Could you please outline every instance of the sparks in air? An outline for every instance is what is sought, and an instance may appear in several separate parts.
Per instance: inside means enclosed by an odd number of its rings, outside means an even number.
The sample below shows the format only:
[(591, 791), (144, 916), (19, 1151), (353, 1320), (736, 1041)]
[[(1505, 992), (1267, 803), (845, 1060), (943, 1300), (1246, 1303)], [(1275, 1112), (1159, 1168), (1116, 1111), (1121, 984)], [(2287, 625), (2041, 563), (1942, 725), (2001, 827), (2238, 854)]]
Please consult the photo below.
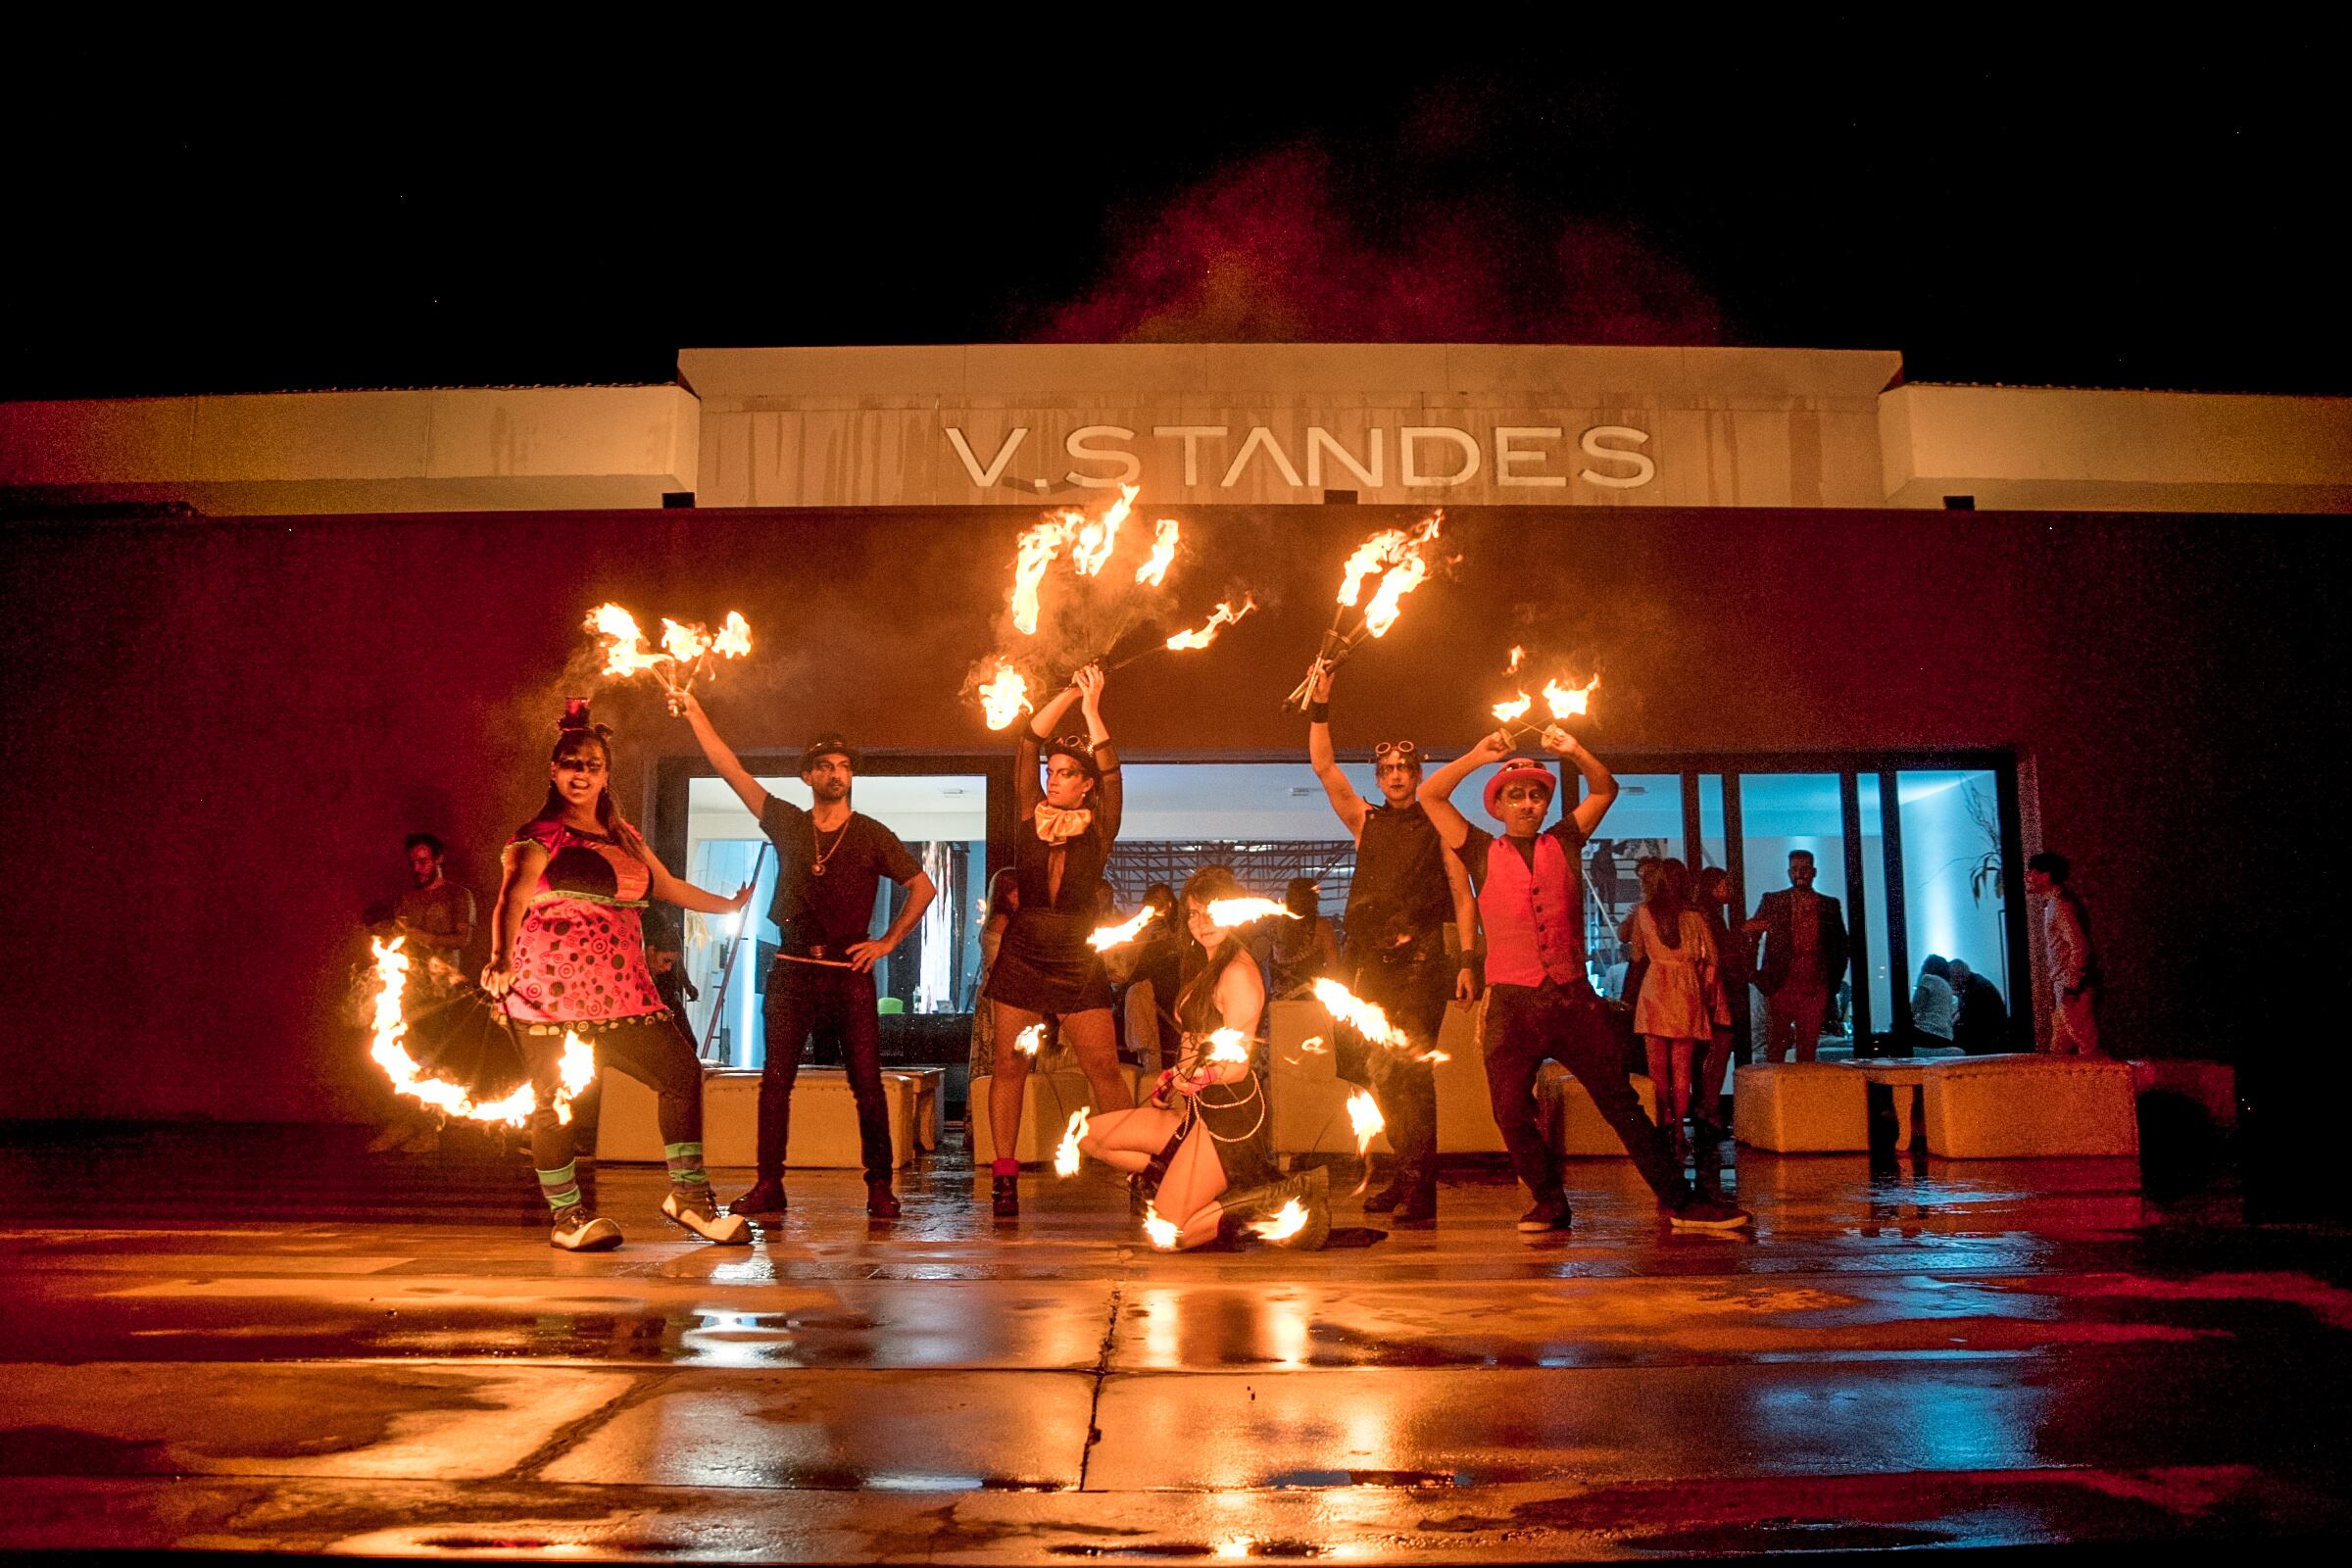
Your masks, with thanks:
[(1514, 645), (1509, 652), (1505, 674), (1517, 674), (1525, 660), (1526, 654), (1525, 647)]

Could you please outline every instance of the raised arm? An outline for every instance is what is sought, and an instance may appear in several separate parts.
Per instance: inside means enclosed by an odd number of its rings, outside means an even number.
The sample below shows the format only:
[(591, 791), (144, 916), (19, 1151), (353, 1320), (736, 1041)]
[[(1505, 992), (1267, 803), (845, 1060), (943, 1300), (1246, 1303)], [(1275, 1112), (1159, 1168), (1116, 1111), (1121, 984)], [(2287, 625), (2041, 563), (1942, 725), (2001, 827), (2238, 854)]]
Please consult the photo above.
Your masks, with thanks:
[(1329, 730), (1329, 701), (1334, 673), (1327, 669), (1316, 679), (1307, 712), (1309, 720), (1308, 748), (1310, 765), (1323, 787), (1336, 814), (1359, 843), (1367, 806), (1338, 764)]
[(1451, 803), (1451, 795), (1469, 773), (1509, 754), (1509, 742), (1500, 730), (1483, 737), (1473, 748), (1424, 778), (1416, 793), (1446, 849), (1458, 851), (1468, 840), (1470, 823)]
[(1547, 726), (1542, 738), (1544, 748), (1560, 760), (1563, 791), (1567, 786), (1566, 768), (1571, 761), (1578, 768), (1588, 787), (1586, 798), (1578, 804), (1573, 813), (1574, 825), (1579, 838), (1589, 838), (1611, 808), (1619, 793), (1619, 786), (1610, 770), (1562, 728), (1556, 725)]
[(768, 794), (741, 763), (737, 757), (716, 732), (699, 701), (689, 691), (672, 692), (669, 700), (673, 710), (686, 718), (706, 758), (756, 819), (762, 819)]
[(1094, 793), (1095, 824), (1105, 846), (1116, 841), (1123, 817), (1123, 777), (1119, 760), (1112, 745), (1099, 705), (1107, 680), (1100, 665), (1088, 665), (1073, 677), (1079, 690), (1091, 747), (1100, 774)]

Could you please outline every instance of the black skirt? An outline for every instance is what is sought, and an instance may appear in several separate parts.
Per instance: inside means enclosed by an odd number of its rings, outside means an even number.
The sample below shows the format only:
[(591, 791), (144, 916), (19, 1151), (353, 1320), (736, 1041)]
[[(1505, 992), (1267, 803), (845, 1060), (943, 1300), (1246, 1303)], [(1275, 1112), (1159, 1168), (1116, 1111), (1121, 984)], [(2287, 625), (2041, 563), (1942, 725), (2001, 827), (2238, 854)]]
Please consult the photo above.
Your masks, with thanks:
[(1112, 995), (1101, 956), (1087, 941), (1095, 926), (1090, 916), (1046, 909), (1025, 909), (1014, 910), (1004, 930), (1003, 943), (982, 993), (985, 998), (1030, 1011), (1060, 1016), (1110, 1007)]

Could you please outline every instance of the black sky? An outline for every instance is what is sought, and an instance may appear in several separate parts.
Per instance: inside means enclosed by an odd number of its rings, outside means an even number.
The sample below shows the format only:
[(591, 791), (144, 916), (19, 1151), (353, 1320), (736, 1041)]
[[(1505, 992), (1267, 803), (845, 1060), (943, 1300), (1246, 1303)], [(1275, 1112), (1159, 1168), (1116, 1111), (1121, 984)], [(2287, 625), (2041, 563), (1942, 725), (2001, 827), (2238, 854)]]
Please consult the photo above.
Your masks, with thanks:
[[(2150, 54), (2006, 32), (1880, 50), (1839, 43), (1872, 24), (1834, 15), (1782, 33), (1725, 39), (1694, 66), (1701, 18), (1591, 23), (1502, 63), (1438, 57), (1397, 32), (1377, 62), (1356, 65), (1242, 32), (1176, 40), (1152, 62), (1049, 39), (882, 70), (858, 49), (789, 59), (710, 33), (676, 37), (642, 69), (516, 81), (511, 63), (375, 71), (272, 71), (20, 100), (10, 110), (16, 318), (0, 397), (98, 396), (340, 386), (666, 380), (680, 346), (1023, 340), (1128, 316), (1122, 294), (1147, 276), (1169, 288), (1218, 241), (1200, 220), (1247, 204), (1263, 170), (1313, 180), (1320, 200), (1283, 242), (1354, 280), (1241, 286), (1302, 289), (1322, 336), (1356, 319), (1348, 292), (1406, 258), (1439, 301), (1391, 307), (1386, 320), (1442, 322), (1446, 335), (1522, 335), (1568, 317), (1528, 306), (1548, 290), (1614, 297), (1638, 342), (1651, 271), (1685, 280), (1667, 333), (1703, 318), (1724, 344), (1899, 348), (1912, 379), (2352, 393), (2339, 224), (2344, 182), (2339, 38), (2186, 39)], [(1230, 317), (1162, 313), (1161, 333), (1299, 319), (1246, 300)], [(1562, 273), (1562, 233), (1607, 238)]]

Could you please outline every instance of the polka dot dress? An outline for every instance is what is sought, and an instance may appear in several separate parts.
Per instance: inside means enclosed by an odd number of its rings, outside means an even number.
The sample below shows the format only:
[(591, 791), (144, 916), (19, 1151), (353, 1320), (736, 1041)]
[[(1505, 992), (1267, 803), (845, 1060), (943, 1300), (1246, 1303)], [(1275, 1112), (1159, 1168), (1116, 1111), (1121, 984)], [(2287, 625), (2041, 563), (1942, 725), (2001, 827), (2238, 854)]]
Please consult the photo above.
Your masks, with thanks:
[(550, 856), (514, 948), (514, 980), (508, 1010), (520, 1023), (589, 1030), (667, 1011), (645, 959), (640, 912), (650, 884), (650, 869), (609, 838), (539, 820), (519, 829), (513, 842), (537, 843)]

